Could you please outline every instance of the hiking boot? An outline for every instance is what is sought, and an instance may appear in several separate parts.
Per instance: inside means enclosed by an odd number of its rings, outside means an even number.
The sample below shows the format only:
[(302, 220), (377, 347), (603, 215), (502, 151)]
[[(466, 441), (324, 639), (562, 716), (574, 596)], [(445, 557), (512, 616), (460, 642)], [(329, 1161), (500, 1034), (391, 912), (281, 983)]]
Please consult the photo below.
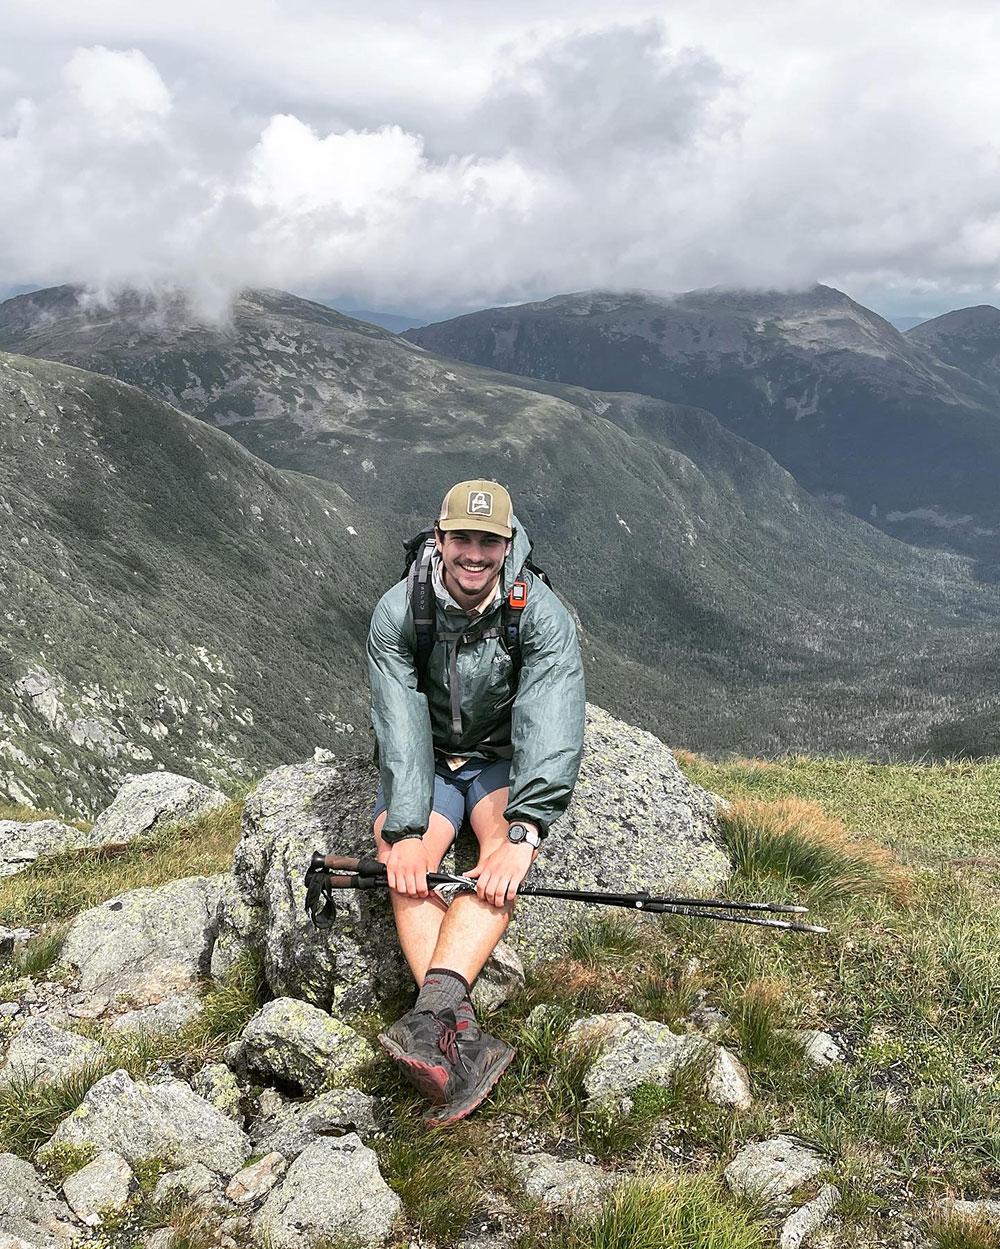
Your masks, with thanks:
[(452, 1072), (441, 1043), (446, 1026), (433, 1014), (412, 1009), (378, 1037), (379, 1042), (423, 1095), (434, 1104), (443, 1104), (446, 1100), (446, 1091)]
[(469, 1114), (484, 1100), (515, 1055), (514, 1048), (480, 1028), (469, 1003), (463, 1003), (456, 1011), (443, 1011), (436, 1017), (442, 1028), (438, 1044), (450, 1067), (449, 1078), (443, 1089), (444, 1100), (434, 1099), (436, 1104), (423, 1115), (424, 1122), (433, 1127), (456, 1122)]

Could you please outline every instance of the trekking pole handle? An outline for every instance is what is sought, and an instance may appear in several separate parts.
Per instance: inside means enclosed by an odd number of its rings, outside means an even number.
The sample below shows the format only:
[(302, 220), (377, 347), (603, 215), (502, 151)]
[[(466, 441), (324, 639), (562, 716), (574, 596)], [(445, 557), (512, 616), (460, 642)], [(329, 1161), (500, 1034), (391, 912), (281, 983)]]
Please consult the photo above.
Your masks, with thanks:
[(371, 858), (357, 858), (327, 854), (323, 859), (323, 867), (327, 870), (333, 872), (356, 872), (365, 876), (380, 876), (385, 874), (386, 866)]

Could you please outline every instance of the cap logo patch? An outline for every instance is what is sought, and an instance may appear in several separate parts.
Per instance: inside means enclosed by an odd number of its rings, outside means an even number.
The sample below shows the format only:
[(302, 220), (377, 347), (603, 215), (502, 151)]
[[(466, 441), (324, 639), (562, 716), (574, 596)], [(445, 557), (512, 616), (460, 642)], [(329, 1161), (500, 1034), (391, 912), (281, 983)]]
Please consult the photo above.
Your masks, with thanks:
[(470, 492), (467, 511), (470, 516), (491, 516), (493, 509), (493, 493), (484, 491)]

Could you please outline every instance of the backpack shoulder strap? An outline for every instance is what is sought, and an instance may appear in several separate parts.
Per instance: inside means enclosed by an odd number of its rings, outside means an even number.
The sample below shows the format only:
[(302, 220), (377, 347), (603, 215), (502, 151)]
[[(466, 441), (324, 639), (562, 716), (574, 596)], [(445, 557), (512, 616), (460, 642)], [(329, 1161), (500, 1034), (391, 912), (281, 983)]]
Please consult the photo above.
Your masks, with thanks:
[(528, 601), (528, 583), (524, 576), (526, 564), (512, 584), (503, 601), (501, 611), (501, 636), (503, 644), (511, 659), (515, 685), (518, 680), (523, 663), (523, 659), (520, 642), (520, 629), (521, 617)]
[(435, 548), (433, 533), (419, 535), (409, 543), (405, 544), (407, 552), (407, 595), (413, 619), (416, 639), (415, 662), (418, 679), (418, 688), (422, 688), (431, 652), (434, 646), (435, 604), (431, 574), (433, 553)]

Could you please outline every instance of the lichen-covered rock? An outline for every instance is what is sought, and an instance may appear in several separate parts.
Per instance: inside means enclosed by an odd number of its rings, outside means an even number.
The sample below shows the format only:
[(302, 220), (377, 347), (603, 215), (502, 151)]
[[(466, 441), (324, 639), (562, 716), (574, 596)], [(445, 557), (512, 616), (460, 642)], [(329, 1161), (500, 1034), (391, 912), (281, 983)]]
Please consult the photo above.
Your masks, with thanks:
[(154, 1084), (135, 1081), (122, 1069), (95, 1083), (77, 1109), (63, 1121), (39, 1156), (44, 1158), (49, 1149), (60, 1144), (93, 1145), (99, 1150), (116, 1151), (132, 1165), (141, 1159), (161, 1158), (180, 1168), (195, 1161), (228, 1177), (240, 1169), (250, 1153), (250, 1140), (240, 1128), (182, 1081), (170, 1079)]
[(221, 791), (206, 786), (190, 778), (164, 771), (133, 775), (122, 786), (111, 804), (96, 820), (93, 831), (100, 839), (96, 844), (128, 842), (138, 837), (148, 835), (168, 825), (199, 816), (225, 804), (228, 800)]
[(287, 1169), (289, 1163), (280, 1153), (272, 1151), (260, 1159), (244, 1168), (231, 1179), (225, 1190), (226, 1198), (238, 1207), (252, 1204), (260, 1200), (272, 1190)]
[(0, 820), (0, 877), (12, 875), (24, 870), (39, 857), (76, 849), (101, 845), (104, 839), (93, 830), (85, 832), (56, 820), (41, 820), (22, 823), (10, 820)]
[(399, 1197), (389, 1188), (378, 1169), (376, 1155), (352, 1134), (340, 1138), (316, 1140), (292, 1163), (282, 1185), (271, 1193), (253, 1221), (252, 1232), (255, 1243), (279, 1249), (311, 1249), (321, 1242), (336, 1241), (372, 1245), (386, 1241), (402, 1208)]
[(614, 1183), (614, 1177), (597, 1166), (573, 1159), (561, 1160), (550, 1154), (542, 1152), (533, 1154), (516, 1154), (513, 1160), (514, 1169), (521, 1179), (527, 1196), (550, 1210), (581, 1212), (596, 1209), (608, 1194)]
[(813, 1150), (784, 1135), (745, 1146), (725, 1169), (724, 1176), (729, 1188), (736, 1194), (778, 1209), (784, 1206), (791, 1195), (804, 1184), (818, 1176), (824, 1165), (822, 1158)]
[(78, 971), (81, 994), (97, 999), (128, 998), (133, 1004), (150, 1005), (193, 987), (198, 978), (208, 973), (217, 927), (218, 898), (226, 876), (183, 878), (155, 888), (143, 887), (126, 893), (81, 913), (69, 929), (57, 966), (64, 971)]
[(45, 1184), (30, 1164), (12, 1154), (0, 1154), (0, 1236), (20, 1239), (45, 1247), (70, 1245), (80, 1234), (80, 1230), (74, 1226), (72, 1213), (66, 1203)]
[(593, 1060), (584, 1078), (583, 1088), (591, 1104), (612, 1107), (621, 1104), (623, 1097), (644, 1083), (670, 1086), (680, 1073), (694, 1066), (698, 1069), (706, 1097), (715, 1104), (740, 1109), (752, 1101), (747, 1072), (730, 1052), (700, 1036), (675, 1034), (663, 1024), (628, 1013), (613, 1013), (588, 1017), (574, 1022), (567, 1035), (566, 1044), (586, 1047), (592, 1052)]
[(118, 1154), (109, 1151), (102, 1153), (66, 1179), (63, 1188), (65, 1198), (77, 1217), (89, 1225), (99, 1225), (104, 1214), (123, 1210), (138, 1184), (128, 1163)]
[(308, 1093), (318, 1093), (322, 1088), (346, 1084), (362, 1065), (374, 1057), (370, 1045), (351, 1028), (307, 1002), (289, 998), (279, 998), (267, 1003), (248, 1023), (242, 1037), (241, 1056), (248, 1069), (267, 1079), (289, 1081)]
[(112, 1032), (140, 1034), (151, 1036), (164, 1036), (175, 1035), (191, 1024), (203, 1013), (204, 1003), (199, 993), (193, 989), (170, 995), (158, 1003), (122, 1014), (111, 1025)]
[(234, 1073), (223, 1063), (211, 1063), (199, 1070), (192, 1078), (191, 1085), (195, 1092), (238, 1123), (242, 1123), (242, 1091)]
[[(223, 896), (221, 926), (213, 974), (220, 974), (242, 948), (263, 948), (267, 981), (272, 991), (345, 1012), (366, 1009), (374, 998), (397, 993), (411, 982), (398, 947), (386, 890), (342, 891), (337, 898), (339, 918), (329, 932), (314, 931), (303, 909), (303, 877), (315, 849), (355, 856), (372, 853), (371, 815), (378, 774), (368, 762), (321, 757), (272, 772), (249, 794), (244, 811), (243, 834), (233, 862), (237, 894)], [(615, 719), (597, 707), (588, 707), (585, 754), (574, 799), (546, 842), (531, 879), (555, 887), (673, 892), (715, 888), (729, 873), (729, 863), (716, 841), (713, 797), (684, 777), (666, 746), (653, 736)], [(582, 918), (579, 906), (542, 898), (521, 901), (505, 938), (526, 964), (561, 953)], [(460, 868), (470, 868), (478, 856), (474, 837), (460, 836), (455, 861)]]
[(222, 1193), (220, 1180), (217, 1174), (201, 1163), (192, 1163), (184, 1167), (165, 1173), (157, 1182), (152, 1194), (153, 1204), (161, 1204), (178, 1198), (190, 1203), (206, 1197), (221, 1197)]
[(474, 983), (471, 998), (476, 1010), (481, 1012), (495, 1009), (514, 998), (524, 987), (525, 977), (523, 963), (515, 950), (502, 940), (496, 947)]
[(371, 1097), (356, 1089), (343, 1088), (328, 1091), (308, 1101), (283, 1104), (270, 1115), (263, 1114), (249, 1129), (254, 1149), (278, 1152), (288, 1160), (293, 1160), (315, 1139), (356, 1133), (362, 1140), (368, 1140), (377, 1130)]
[(801, 1249), (807, 1238), (821, 1226), (836, 1207), (840, 1199), (840, 1192), (834, 1185), (824, 1184), (815, 1198), (792, 1213), (783, 1223), (779, 1238), (779, 1249)]
[(4, 1064), (0, 1069), (0, 1086), (15, 1081), (33, 1080), (43, 1082), (64, 1078), (89, 1067), (95, 1067), (105, 1057), (106, 1051), (97, 1043), (72, 1032), (65, 1031), (36, 1016), (28, 1018), (19, 1032), (11, 1041)]

